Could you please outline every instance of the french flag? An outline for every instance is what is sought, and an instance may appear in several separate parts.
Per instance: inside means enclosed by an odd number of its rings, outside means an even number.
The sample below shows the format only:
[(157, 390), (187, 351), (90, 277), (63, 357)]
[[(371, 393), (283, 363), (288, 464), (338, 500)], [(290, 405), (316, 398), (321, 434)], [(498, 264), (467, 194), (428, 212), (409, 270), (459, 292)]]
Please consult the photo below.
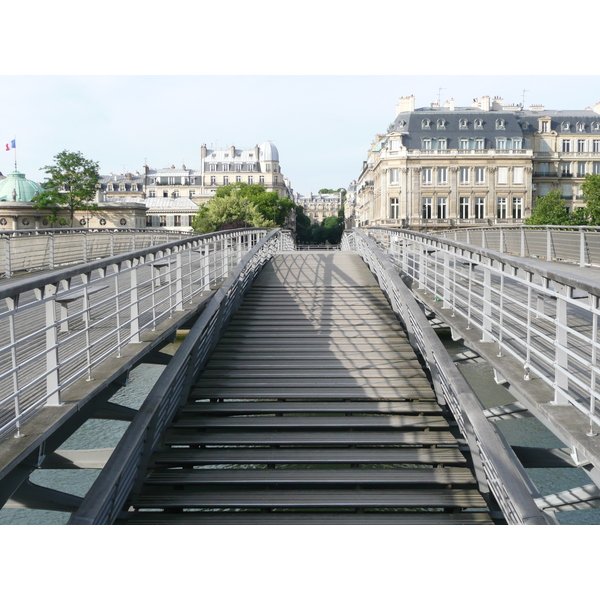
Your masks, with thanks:
[(16, 141), (14, 138), (10, 143), (6, 143), (5, 146), (6, 151), (8, 151), (12, 148), (16, 148)]

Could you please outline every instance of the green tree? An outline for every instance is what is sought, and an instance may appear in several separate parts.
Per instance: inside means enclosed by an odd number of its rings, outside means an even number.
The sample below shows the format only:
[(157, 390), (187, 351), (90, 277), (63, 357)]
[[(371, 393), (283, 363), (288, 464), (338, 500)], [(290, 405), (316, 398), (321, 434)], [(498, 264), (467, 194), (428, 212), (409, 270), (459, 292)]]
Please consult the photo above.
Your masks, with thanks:
[(537, 198), (534, 208), (530, 217), (524, 222), (528, 225), (565, 225), (570, 224), (570, 218), (568, 214), (560, 191), (556, 190), (552, 190), (545, 196)]
[(48, 209), (52, 211), (51, 221), (55, 222), (61, 209), (67, 208), (70, 216), (71, 226), (74, 226), (74, 213), (78, 210), (86, 210), (90, 211), (99, 210), (94, 201), (99, 180), (98, 163), (85, 158), (81, 152), (71, 152), (64, 150), (54, 157), (54, 164), (45, 166), (41, 170), (45, 171), (47, 179), (43, 184), (44, 191), (38, 196), (34, 206), (39, 209)]
[(235, 193), (240, 197), (244, 198), (258, 208), (265, 220), (269, 220), (279, 227), (285, 224), (288, 213), (294, 208), (295, 204), (287, 198), (280, 198), (276, 191), (268, 192), (263, 184), (249, 184), (237, 182), (218, 188), (215, 193), (215, 197), (225, 197)]
[(311, 230), (311, 223), (310, 218), (305, 215), (303, 207), (295, 204), (296, 220), (296, 232), (298, 240), (307, 243), (309, 243), (311, 239), (310, 228)]
[(581, 186), (581, 190), (583, 195), (585, 204), (584, 211), (590, 225), (596, 226), (600, 225), (600, 174), (586, 174), (585, 179)]
[(265, 218), (257, 206), (246, 198), (238, 190), (232, 189), (225, 195), (216, 195), (208, 202), (201, 206), (192, 224), (194, 230), (200, 233), (208, 233), (219, 230), (241, 228), (249, 226), (262, 227), (273, 227), (273, 222)]

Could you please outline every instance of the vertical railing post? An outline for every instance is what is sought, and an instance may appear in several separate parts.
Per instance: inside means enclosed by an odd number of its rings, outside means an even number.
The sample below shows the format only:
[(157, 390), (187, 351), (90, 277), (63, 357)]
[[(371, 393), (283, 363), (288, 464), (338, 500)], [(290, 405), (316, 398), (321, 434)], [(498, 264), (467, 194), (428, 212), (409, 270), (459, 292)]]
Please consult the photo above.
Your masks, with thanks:
[(482, 335), (481, 342), (491, 342), (493, 339), (491, 334), (492, 330), (492, 301), (491, 278), (491, 271), (488, 265), (483, 265), (484, 269), (483, 286), (482, 326)]
[(586, 240), (585, 231), (583, 228), (580, 228), (580, 237), (579, 235), (580, 241), (580, 257), (579, 259), (580, 267), (585, 267), (586, 263), (585, 250), (585, 244)]
[(55, 236), (54, 232), (51, 232), (47, 235), (49, 235), (49, 269), (54, 269), (55, 261)]
[(175, 302), (174, 311), (184, 311), (183, 302), (183, 286), (182, 263), (182, 251), (178, 251), (175, 255), (176, 269), (175, 292)]
[(55, 301), (57, 289), (57, 285), (47, 285), (44, 290), (39, 290), (38, 295), (45, 299), (46, 355), (46, 384), (47, 406), (59, 406), (63, 404), (60, 401), (59, 378), (59, 363), (56, 324), (56, 312)]
[(130, 343), (140, 343), (139, 310), (138, 285), (138, 277), (139, 259), (134, 259), (130, 261), (127, 261), (130, 268), (130, 320)]
[(451, 308), (453, 307), (450, 264), (450, 253), (448, 248), (443, 254), (443, 278), (442, 287), (443, 291), (442, 298), (442, 308)]
[(568, 341), (568, 337), (567, 328), (568, 324), (567, 303), (561, 296), (564, 291), (562, 286), (554, 282), (555, 291), (557, 292), (556, 309), (555, 358), (555, 390), (554, 403), (563, 405), (569, 403), (568, 390), (569, 386), (568, 365), (568, 355), (567, 351)]
[(503, 253), (504, 251), (504, 232), (502, 228), (500, 228), (499, 231), (499, 252)]
[(526, 231), (524, 227), (520, 227), (520, 238), (521, 244), (520, 255), (521, 257), (525, 257), (525, 231)]
[(5, 253), (6, 273), (6, 277), (9, 278), (12, 276), (12, 272), (11, 249), (11, 236), (7, 235), (5, 239)]
[(114, 235), (114, 231), (111, 231), (109, 235), (110, 235), (110, 255), (111, 257), (115, 255)]
[(8, 309), (11, 313), (9, 319), (9, 332), (11, 348), (11, 365), (13, 373), (12, 378), (13, 384), (14, 404), (17, 432), (14, 437), (17, 438), (23, 437), (20, 431), (21, 422), (20, 421), (21, 410), (20, 405), (19, 382), (18, 365), (16, 344), (15, 311), (18, 310), (19, 302), (19, 296), (17, 295), (12, 297), (6, 298)]
[(546, 250), (547, 256), (546, 260), (551, 262), (552, 258), (551, 235), (551, 231), (550, 227), (546, 226), (546, 246), (547, 246)]
[(83, 234), (83, 262), (86, 263), (88, 262), (88, 253), (89, 249), (88, 244), (88, 235), (86, 231), (84, 231)]

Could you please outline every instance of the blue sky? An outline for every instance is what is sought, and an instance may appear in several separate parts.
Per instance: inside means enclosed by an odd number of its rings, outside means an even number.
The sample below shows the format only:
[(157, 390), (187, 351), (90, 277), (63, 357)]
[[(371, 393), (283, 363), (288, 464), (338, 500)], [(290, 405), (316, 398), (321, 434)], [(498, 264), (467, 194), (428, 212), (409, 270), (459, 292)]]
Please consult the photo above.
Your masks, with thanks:
[[(270, 139), (279, 149), (283, 173), (289, 178), (295, 191), (306, 193), (325, 187), (345, 187), (358, 175), (370, 143), (376, 133), (384, 133), (395, 115), (395, 105), (400, 96), (415, 94), (417, 106), (424, 106), (436, 100), (439, 92), (443, 101), (453, 96), (457, 106), (470, 105), (472, 99), (483, 95), (500, 96), (510, 103), (520, 103), (525, 89), (525, 104), (540, 103), (551, 109), (581, 109), (600, 101), (600, 76), (527, 76), (409, 75), (387, 76), (341, 75), (197, 75), (175, 76), (153, 75), (3, 75), (0, 80), (4, 92), (0, 96), (1, 133), (0, 142), (7, 143), (16, 136), (18, 166), (30, 179), (43, 180), (41, 167), (52, 162), (53, 156), (64, 149), (81, 152), (87, 157), (99, 162), (102, 174), (140, 170), (145, 163), (154, 168), (185, 164), (190, 168), (199, 168), (200, 145), (250, 147)], [(0, 170), (5, 174), (14, 169), (14, 152), (0, 151)]]

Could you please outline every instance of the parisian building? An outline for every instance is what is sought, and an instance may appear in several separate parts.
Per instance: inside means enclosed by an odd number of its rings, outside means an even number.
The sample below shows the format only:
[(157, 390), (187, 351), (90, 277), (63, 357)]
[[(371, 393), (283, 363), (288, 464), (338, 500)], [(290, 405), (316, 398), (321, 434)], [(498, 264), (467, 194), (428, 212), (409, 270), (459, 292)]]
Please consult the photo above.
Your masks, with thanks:
[(293, 200), (298, 205), (303, 207), (305, 215), (310, 218), (311, 223), (320, 225), (325, 218), (333, 216), (337, 217), (338, 213), (342, 206), (342, 196), (341, 192), (321, 194), (315, 194), (311, 193), (304, 195), (296, 194)]
[(347, 209), (357, 225), (379, 225), (409, 227), (421, 229), (522, 223), (529, 217), (536, 198), (545, 195), (552, 189), (560, 189), (569, 212), (583, 205), (580, 187), (587, 173), (600, 173), (600, 103), (583, 110), (548, 110), (542, 105), (532, 105), (526, 110), (520, 104), (505, 104), (501, 97), (474, 99), (470, 107), (457, 107), (453, 100), (416, 109), (414, 96), (400, 98), (396, 108), (396, 116), (385, 134), (378, 134), (370, 147), (358, 178), (349, 187), (356, 191), (347, 198)]

